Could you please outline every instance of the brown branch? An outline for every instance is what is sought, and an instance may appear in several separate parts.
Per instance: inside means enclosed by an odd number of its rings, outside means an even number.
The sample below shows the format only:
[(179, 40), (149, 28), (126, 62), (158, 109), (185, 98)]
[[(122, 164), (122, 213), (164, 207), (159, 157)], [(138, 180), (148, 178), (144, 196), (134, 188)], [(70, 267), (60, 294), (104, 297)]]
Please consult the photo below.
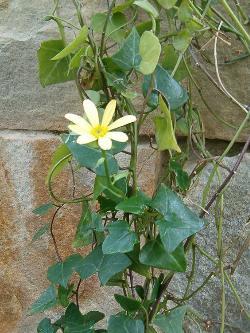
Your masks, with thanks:
[(57, 258), (59, 262), (62, 262), (62, 258), (59, 252), (56, 240), (53, 229), (54, 224), (55, 220), (56, 217), (59, 211), (63, 206), (64, 205), (62, 205), (58, 207), (54, 213), (51, 221), (50, 228), (50, 232), (53, 242), (53, 243), (55, 250)]

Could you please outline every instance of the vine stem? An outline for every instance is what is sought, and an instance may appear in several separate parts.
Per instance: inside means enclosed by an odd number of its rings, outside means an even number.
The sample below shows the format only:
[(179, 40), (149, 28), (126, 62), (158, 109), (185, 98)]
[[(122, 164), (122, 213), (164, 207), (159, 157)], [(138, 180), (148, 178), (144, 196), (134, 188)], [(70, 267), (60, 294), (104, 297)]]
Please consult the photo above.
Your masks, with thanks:
[(106, 19), (104, 25), (102, 33), (102, 35), (100, 49), (100, 57), (102, 58), (104, 51), (105, 37), (108, 24), (110, 16), (112, 12), (112, 10), (115, 5), (116, 0), (113, 0), (111, 4), (110, 6), (109, 4), (109, 7)]
[(249, 45), (250, 43), (250, 36), (242, 25), (241, 23), (228, 4), (226, 0), (220, 0), (220, 2), (224, 8), (224, 9), (231, 18), (237, 27), (238, 29), (242, 34), (248, 43)]
[(61, 262), (62, 262), (62, 258), (59, 252), (57, 244), (56, 238), (54, 234), (54, 229), (53, 231), (54, 223), (55, 219), (59, 211), (63, 206), (64, 205), (62, 205), (58, 207), (54, 213), (51, 221), (50, 228), (50, 232), (53, 242), (54, 247), (58, 261)]

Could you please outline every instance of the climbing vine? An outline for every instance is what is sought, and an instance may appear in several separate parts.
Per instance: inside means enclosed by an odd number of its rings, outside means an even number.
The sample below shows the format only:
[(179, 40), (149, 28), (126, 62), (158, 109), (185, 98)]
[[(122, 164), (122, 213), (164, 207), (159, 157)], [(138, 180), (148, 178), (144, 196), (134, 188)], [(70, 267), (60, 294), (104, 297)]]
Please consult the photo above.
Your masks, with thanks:
[[(79, 95), (79, 103), (83, 102), (83, 115), (66, 114), (69, 132), (61, 135), (61, 143), (55, 151), (46, 181), (52, 201), (35, 209), (34, 213), (41, 216), (53, 211), (52, 221), (37, 231), (33, 240), (39, 240), (46, 232), (50, 233), (54, 245), (57, 261), (48, 268), (47, 277), (50, 284), (30, 308), (30, 315), (58, 306), (62, 309), (61, 317), (53, 321), (46, 317), (38, 324), (37, 333), (90, 333), (94, 332), (123, 333), (127, 332), (148, 333), (162, 332), (169, 333), (182, 332), (185, 318), (192, 317), (199, 328), (205, 323), (189, 304), (189, 300), (201, 290), (213, 276), (219, 276), (221, 283), (221, 310), (220, 333), (225, 332), (225, 285), (229, 286), (243, 312), (249, 317), (230, 277), (236, 267), (225, 264), (223, 242), (223, 212), (224, 192), (249, 147), (250, 137), (243, 148), (234, 167), (228, 171), (228, 176), (222, 180), (220, 169), (225, 167), (223, 161), (241, 133), (248, 125), (249, 114), (248, 107), (236, 99), (225, 87), (220, 76), (217, 52), (218, 38), (228, 44), (226, 33), (233, 34), (242, 44), (243, 53), (235, 58), (225, 60), (227, 64), (243, 60), (250, 55), (250, 37), (248, 31), (248, 17), (243, 7), (237, 2), (235, 8), (225, 0), (212, 1), (208, 0), (146, 0), (106, 1), (106, 10), (93, 14), (89, 23), (84, 18), (84, 5), (79, 0), (72, 0), (78, 22), (60, 16), (60, 0), (56, 0), (46, 20), (55, 22), (60, 35), (59, 39), (43, 41), (38, 51), (39, 77), (43, 87), (67, 81), (75, 80)], [(150, 138), (149, 143), (153, 151), (165, 152), (166, 164), (152, 197), (143, 192), (138, 181), (138, 144), (145, 121), (153, 122), (156, 138)], [(214, 157), (205, 147), (204, 128), (199, 110), (193, 103), (193, 89), (197, 90), (208, 110), (217, 121), (233, 129), (235, 134), (220, 157)], [(246, 114), (243, 121), (238, 128), (215, 113), (205, 100), (193, 74), (193, 68), (198, 67), (219, 90), (233, 102), (237, 111)], [(106, 319), (100, 309), (82, 313), (81, 302), (81, 283), (95, 274), (99, 277), (100, 286), (109, 286), (114, 299), (121, 308)], [(82, 211), (73, 242), (74, 254), (63, 258), (54, 231), (54, 223), (62, 207), (70, 205), (81, 205)], [(204, 169), (208, 164), (212, 164), (212, 171), (202, 194), (199, 214), (191, 210), (184, 199)], [(217, 253), (213, 258), (196, 240), (195, 235), (208, 226), (206, 216), (213, 205)], [(58, 197), (54, 190), (54, 181), (69, 165), (73, 182), (72, 197)], [(80, 167), (94, 174), (94, 181), (90, 186), (91, 192), (75, 197), (75, 173)], [(198, 255), (207, 259), (213, 266), (202, 284), (194, 289), (193, 280)], [(182, 296), (174, 294), (170, 288), (176, 273), (185, 274), (189, 259), (191, 268)], [(186, 172), (184, 166), (192, 151), (197, 155), (197, 164), (191, 173)], [(212, 76), (196, 55), (215, 65), (216, 78)], [(214, 48), (214, 59), (205, 59), (204, 46), (208, 44)], [(119, 165), (117, 154), (127, 156), (129, 162), (126, 167)], [(211, 193), (211, 184), (216, 177), (219, 184), (215, 193)], [(177, 132), (186, 138), (186, 144), (180, 144), (176, 138)], [(86, 246), (89, 250), (87, 255), (80, 254)], [(114, 293), (113, 285), (119, 287)]]

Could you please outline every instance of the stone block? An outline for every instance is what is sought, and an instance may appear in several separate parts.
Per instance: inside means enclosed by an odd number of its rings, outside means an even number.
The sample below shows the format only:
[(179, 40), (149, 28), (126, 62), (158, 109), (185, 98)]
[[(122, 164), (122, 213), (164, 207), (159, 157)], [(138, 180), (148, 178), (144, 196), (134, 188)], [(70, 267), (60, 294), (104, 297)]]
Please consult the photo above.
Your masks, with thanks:
[[(1, 208), (0, 219), (1, 250), (3, 254), (0, 260), (0, 282), (2, 287), (0, 291), (0, 298), (2, 302), (0, 313), (1, 333), (36, 333), (35, 327), (41, 315), (27, 317), (27, 309), (48, 284), (46, 277), (46, 271), (49, 265), (56, 261), (53, 245), (49, 236), (45, 236), (41, 240), (31, 243), (32, 238), (36, 230), (49, 220), (52, 216), (38, 217), (33, 214), (32, 210), (42, 204), (50, 201), (45, 181), (52, 154), (59, 141), (59, 136), (49, 133), (25, 131), (0, 131), (0, 190), (1, 194), (0, 203)], [(63, 258), (75, 251), (71, 246), (80, 214), (80, 205), (66, 205), (60, 212), (54, 223), (54, 232), (58, 241), (58, 246), (60, 253)], [(157, 177), (158, 154), (150, 148), (147, 142), (140, 144), (138, 153), (139, 163), (138, 169), (139, 179), (139, 184), (145, 192), (152, 195)], [(95, 277), (83, 283), (81, 289), (81, 296), (83, 303), (83, 311), (96, 308), (102, 309), (109, 313), (114, 303), (110, 298), (107, 302), (107, 289), (101, 290)], [(70, 197), (72, 186), (69, 168), (55, 179), (54, 186), (58, 194), (65, 198)], [(83, 171), (76, 173), (76, 195), (90, 192), (93, 176)], [(118, 163), (128, 165), (128, 155), (120, 154)], [(53, 317), (57, 317), (58, 311), (48, 313)], [(103, 309), (103, 299), (107, 306)]]

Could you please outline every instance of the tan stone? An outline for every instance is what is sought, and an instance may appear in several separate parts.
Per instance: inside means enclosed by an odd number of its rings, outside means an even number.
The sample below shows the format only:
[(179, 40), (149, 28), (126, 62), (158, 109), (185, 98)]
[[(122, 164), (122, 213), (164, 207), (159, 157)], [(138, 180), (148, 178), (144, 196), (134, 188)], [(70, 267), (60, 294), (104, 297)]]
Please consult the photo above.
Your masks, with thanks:
[[(45, 181), (52, 153), (59, 142), (59, 137), (53, 134), (21, 131), (0, 131), (0, 190), (1, 194), (0, 201), (0, 235), (1, 239), (0, 278), (1, 290), (0, 288), (1, 309), (0, 313), (1, 333), (36, 333), (35, 327), (41, 315), (27, 317), (27, 309), (49, 283), (46, 279), (46, 272), (49, 265), (56, 261), (53, 245), (49, 236), (45, 236), (39, 241), (32, 243), (31, 240), (36, 230), (51, 218), (51, 216), (37, 217), (31, 212), (37, 206), (50, 201)], [(67, 206), (60, 211), (54, 223), (54, 231), (58, 244), (59, 253), (64, 258), (74, 251), (71, 245), (79, 218), (80, 212), (80, 205)], [(150, 148), (146, 141), (140, 145), (138, 154), (139, 164), (138, 170), (139, 178), (139, 184), (146, 193), (152, 194), (158, 173), (156, 169), (158, 154)], [(98, 307), (102, 309), (103, 299), (107, 299), (107, 289), (100, 290), (97, 278), (91, 278), (81, 285), (81, 295), (83, 302), (83, 310)], [(70, 197), (72, 184), (69, 170), (58, 176), (54, 183), (55, 192), (65, 198)], [(86, 172), (76, 173), (76, 196), (84, 191), (90, 192), (93, 177)], [(121, 153), (118, 158), (120, 164), (127, 165), (129, 156)], [(107, 309), (108, 314), (114, 303), (109, 299)], [(58, 310), (50, 313), (53, 319), (57, 314)]]

